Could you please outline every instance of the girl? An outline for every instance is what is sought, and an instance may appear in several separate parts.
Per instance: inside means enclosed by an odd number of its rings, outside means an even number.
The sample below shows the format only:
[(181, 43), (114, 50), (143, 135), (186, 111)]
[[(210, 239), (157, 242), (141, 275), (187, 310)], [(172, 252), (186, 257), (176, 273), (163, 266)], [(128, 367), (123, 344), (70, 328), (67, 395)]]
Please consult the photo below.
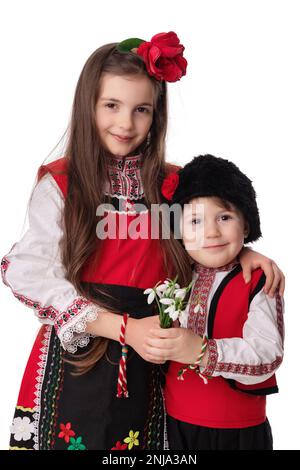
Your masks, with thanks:
[[(88, 59), (79, 78), (75, 94), (67, 148), (63, 157), (49, 164), (40, 167), (29, 210), (29, 230), (1, 261), (3, 280), (19, 301), (32, 308), (42, 325), (35, 342), (24, 374), (11, 431), (11, 449), (160, 449), (165, 446), (164, 425), (164, 405), (160, 388), (159, 361), (146, 361), (143, 344), (148, 331), (158, 323), (158, 318), (144, 299), (143, 289), (178, 271), (180, 283), (185, 284), (191, 279), (190, 261), (180, 245), (175, 239), (163, 240), (149, 236), (150, 232), (130, 237), (131, 227), (150, 227), (150, 205), (161, 203), (160, 186), (163, 179), (174, 167), (166, 163), (164, 153), (167, 122), (167, 81), (175, 82), (185, 75), (187, 62), (183, 56), (184, 48), (174, 32), (157, 34), (149, 42), (133, 39), (100, 47)], [(266, 287), (272, 290), (283, 279), (279, 270), (271, 261), (252, 252), (244, 252), (245, 276), (260, 263), (269, 275)]]
[(163, 191), (173, 203), (178, 203), (184, 208), (182, 218), (183, 233), (182, 237), (186, 250), (194, 261), (194, 283), (188, 306), (187, 329), (178, 327), (166, 330), (155, 327), (146, 341), (147, 359), (151, 361), (172, 360), (167, 374), (165, 393), (170, 449), (211, 450), (253, 450), (272, 449), (272, 433), (266, 414), (266, 395), (278, 392), (274, 373), (282, 362), (283, 354), (283, 302), (279, 292), (270, 300), (263, 291), (265, 277), (261, 268), (253, 271), (250, 283), (244, 283), (238, 257), (244, 243), (253, 242), (261, 236), (259, 215), (251, 181), (233, 164), (225, 160), (207, 155), (195, 158), (180, 171), (176, 178), (171, 174), (164, 182)]

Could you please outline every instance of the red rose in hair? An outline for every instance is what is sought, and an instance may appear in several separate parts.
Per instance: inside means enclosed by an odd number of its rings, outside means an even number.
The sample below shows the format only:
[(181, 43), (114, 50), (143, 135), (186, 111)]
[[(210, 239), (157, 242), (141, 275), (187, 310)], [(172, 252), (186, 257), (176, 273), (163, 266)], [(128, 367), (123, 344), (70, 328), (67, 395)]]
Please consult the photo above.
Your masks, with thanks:
[(186, 74), (187, 61), (183, 56), (184, 46), (180, 42), (175, 32), (171, 32), (165, 33), (160, 33), (152, 37), (151, 42), (144, 42), (138, 47), (137, 52), (143, 59), (146, 65), (149, 74), (160, 80), (164, 80), (170, 82), (174, 82), (181, 79), (179, 78)]
[(161, 192), (166, 199), (170, 201), (173, 197), (175, 191), (179, 183), (179, 175), (176, 173), (170, 173), (164, 180), (161, 188)]

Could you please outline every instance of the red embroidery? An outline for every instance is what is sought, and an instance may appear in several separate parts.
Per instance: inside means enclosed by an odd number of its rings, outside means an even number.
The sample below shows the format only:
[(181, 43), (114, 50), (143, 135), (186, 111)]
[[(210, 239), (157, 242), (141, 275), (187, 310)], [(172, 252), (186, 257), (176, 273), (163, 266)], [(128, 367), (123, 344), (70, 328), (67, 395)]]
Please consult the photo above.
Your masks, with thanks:
[[(231, 271), (238, 263), (234, 261), (224, 266), (216, 268), (208, 268), (197, 263), (195, 265), (194, 269), (198, 276), (197, 276), (191, 296), (191, 300), (189, 309), (188, 328), (191, 329), (197, 334), (203, 336), (205, 332), (207, 317), (207, 304), (209, 295), (217, 272)], [(200, 306), (199, 310), (195, 309), (198, 305)]]
[(9, 265), (9, 261), (8, 260), (6, 257), (2, 257), (4, 258), (1, 261), (1, 270), (2, 280), (4, 284), (8, 286), (7, 281), (6, 283), (5, 275)]
[(60, 427), (61, 431), (58, 435), (59, 438), (63, 438), (67, 444), (70, 440), (70, 437), (74, 437), (75, 436), (75, 432), (71, 429), (71, 424), (70, 422), (65, 425), (64, 424), (60, 424)]
[(243, 375), (259, 376), (271, 373), (278, 368), (281, 363), (283, 359), (282, 357), (277, 357), (273, 363), (267, 364), (253, 365), (245, 364), (229, 363), (225, 363), (219, 362), (216, 366), (215, 371), (220, 372), (231, 373)]
[(143, 197), (144, 193), (140, 174), (141, 162), (141, 155), (136, 156), (124, 159), (116, 157), (108, 157), (109, 176), (111, 187), (111, 196), (126, 196), (132, 199), (138, 199)]
[(127, 445), (126, 443), (122, 444), (120, 441), (116, 441), (118, 442), (115, 445), (115, 447), (112, 447), (111, 450), (126, 450), (128, 446)]
[[(199, 275), (195, 283), (192, 294), (192, 297), (189, 309), (188, 328), (192, 330), (196, 334), (203, 336), (205, 332), (206, 321), (207, 315), (207, 302), (210, 291), (215, 278), (216, 271), (211, 270), (203, 275)], [(195, 314), (195, 308), (200, 304), (200, 310)]]
[[(39, 318), (44, 319), (48, 318), (54, 320), (58, 314), (58, 310), (57, 310), (52, 306), (42, 307), (40, 303), (37, 301), (30, 299), (23, 295), (17, 293), (11, 289), (14, 296), (21, 302), (27, 306), (34, 309), (36, 313)], [(10, 287), (5, 278), (6, 272), (9, 266), (10, 262), (4, 257), (1, 262), (1, 269), (2, 277), (4, 284)]]
[[(22, 303), (30, 308), (33, 308), (40, 319), (50, 319), (55, 321), (55, 329), (57, 333), (71, 318), (73, 318), (79, 314), (80, 314), (83, 309), (84, 308), (92, 302), (80, 297), (74, 300), (70, 306), (65, 310), (67, 311), (60, 312), (52, 306), (42, 307), (40, 302), (31, 299), (23, 295), (19, 294), (15, 292), (11, 289), (14, 296)], [(4, 256), (1, 262), (1, 271), (4, 284), (10, 287), (6, 281), (5, 276), (7, 270), (10, 263)]]
[(70, 307), (68, 307), (66, 311), (57, 314), (57, 318), (54, 326), (55, 326), (56, 333), (57, 332), (71, 319), (77, 316), (87, 305), (91, 304), (91, 302), (86, 299), (79, 297), (73, 301)]
[(216, 368), (218, 357), (217, 344), (215, 340), (211, 339), (209, 339), (207, 348), (208, 352), (208, 360), (207, 365), (204, 371), (200, 372), (204, 375), (208, 377), (212, 376)]

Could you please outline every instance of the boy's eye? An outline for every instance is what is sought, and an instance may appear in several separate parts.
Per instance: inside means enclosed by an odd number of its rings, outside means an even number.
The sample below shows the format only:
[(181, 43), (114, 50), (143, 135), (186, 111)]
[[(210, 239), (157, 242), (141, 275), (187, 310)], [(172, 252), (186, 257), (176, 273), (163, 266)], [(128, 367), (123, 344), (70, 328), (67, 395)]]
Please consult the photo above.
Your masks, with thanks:
[(201, 219), (199, 218), (195, 218), (193, 219), (192, 220), (192, 225), (197, 225), (201, 223)]
[(223, 215), (219, 217), (221, 218), (220, 219), (224, 221), (226, 221), (232, 218), (230, 215)]

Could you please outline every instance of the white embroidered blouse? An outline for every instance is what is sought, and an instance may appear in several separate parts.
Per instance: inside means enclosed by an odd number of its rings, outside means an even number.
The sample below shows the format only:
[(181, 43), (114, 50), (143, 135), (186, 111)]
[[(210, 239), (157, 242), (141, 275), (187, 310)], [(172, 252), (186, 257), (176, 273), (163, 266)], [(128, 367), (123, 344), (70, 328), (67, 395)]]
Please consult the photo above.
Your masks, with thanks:
[(63, 347), (73, 354), (78, 346), (83, 347), (88, 345), (90, 334), (85, 332), (86, 322), (96, 320), (99, 307), (78, 294), (72, 283), (65, 278), (65, 271), (61, 260), (60, 243), (63, 234), (62, 221), (62, 213), (64, 205), (64, 197), (52, 176), (48, 172), (38, 183), (33, 192), (29, 207), (29, 228), (20, 241), (14, 244), (10, 251), (2, 260), (1, 269), (3, 281), (12, 291), (16, 298), (29, 307), (33, 309), (40, 322), (54, 325)]
[[(243, 338), (208, 339), (208, 362), (206, 368), (200, 367), (204, 375), (214, 377), (221, 376), (227, 379), (233, 379), (243, 384), (248, 385), (260, 383), (270, 378), (278, 368), (282, 362), (284, 350), (284, 325), (283, 321), (284, 299), (277, 293), (274, 298), (267, 297), (262, 288), (254, 297), (250, 303), (248, 317), (243, 327)], [(198, 265), (200, 273), (205, 276), (201, 278), (198, 272), (194, 271), (193, 276), (194, 284), (187, 307), (189, 315), (184, 326), (188, 327), (198, 334), (207, 336), (208, 322), (208, 314), (213, 297), (224, 278), (234, 267), (234, 263), (222, 269), (204, 268), (205, 273)], [(200, 298), (204, 300), (204, 306), (200, 316), (196, 315), (200, 320), (197, 325), (191, 321), (191, 309), (198, 312), (201, 307), (196, 300)], [(198, 295), (194, 294), (196, 286), (198, 291)]]

